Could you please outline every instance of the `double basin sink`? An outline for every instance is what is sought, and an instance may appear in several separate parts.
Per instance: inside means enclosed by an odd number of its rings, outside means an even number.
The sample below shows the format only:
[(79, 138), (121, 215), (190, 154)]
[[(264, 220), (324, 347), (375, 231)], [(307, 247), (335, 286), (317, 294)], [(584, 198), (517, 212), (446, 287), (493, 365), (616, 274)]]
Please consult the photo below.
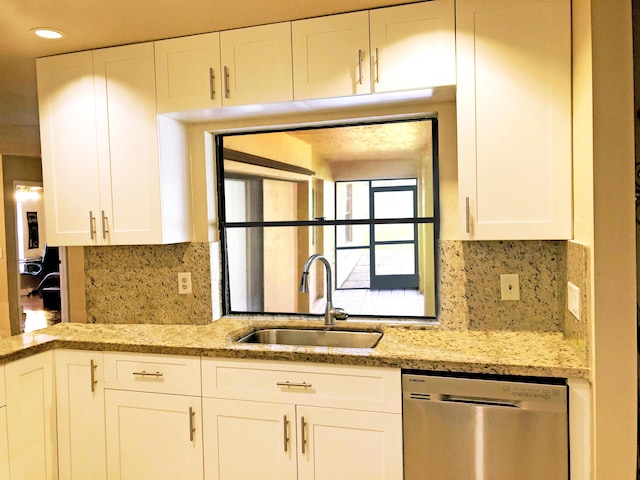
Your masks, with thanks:
[(347, 348), (374, 348), (381, 338), (383, 333), (372, 331), (331, 330), (286, 328), (270, 328), (266, 329), (258, 329), (236, 341), (243, 343), (286, 345), (309, 346), (317, 346)]

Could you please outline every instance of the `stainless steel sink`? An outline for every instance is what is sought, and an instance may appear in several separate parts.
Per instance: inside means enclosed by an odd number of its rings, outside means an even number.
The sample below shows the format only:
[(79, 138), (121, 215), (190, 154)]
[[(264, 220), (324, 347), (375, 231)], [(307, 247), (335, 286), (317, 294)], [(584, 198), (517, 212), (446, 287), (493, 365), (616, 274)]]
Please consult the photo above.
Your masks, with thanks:
[(350, 348), (374, 348), (383, 335), (379, 332), (364, 331), (326, 330), (302, 329), (277, 328), (263, 329), (257, 330), (237, 340), (238, 342), (247, 343), (270, 344), (312, 346), (320, 346)]

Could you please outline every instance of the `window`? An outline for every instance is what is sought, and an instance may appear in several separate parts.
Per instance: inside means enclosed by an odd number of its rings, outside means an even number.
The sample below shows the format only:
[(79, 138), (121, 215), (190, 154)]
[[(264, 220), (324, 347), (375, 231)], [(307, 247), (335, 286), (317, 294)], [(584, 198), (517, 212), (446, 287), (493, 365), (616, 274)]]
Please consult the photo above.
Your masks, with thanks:
[[(419, 318), (436, 317), (435, 266), (435, 243), (438, 232), (437, 183), (437, 119), (415, 119), (407, 121), (216, 135), (219, 187), (220, 234), (222, 244), (224, 313), (323, 314), (327, 288), (332, 288), (334, 306), (344, 308), (351, 316)], [(322, 253), (332, 265), (333, 284), (328, 287), (323, 264), (315, 261), (309, 277), (309, 293), (298, 292), (302, 268), (308, 256)]]

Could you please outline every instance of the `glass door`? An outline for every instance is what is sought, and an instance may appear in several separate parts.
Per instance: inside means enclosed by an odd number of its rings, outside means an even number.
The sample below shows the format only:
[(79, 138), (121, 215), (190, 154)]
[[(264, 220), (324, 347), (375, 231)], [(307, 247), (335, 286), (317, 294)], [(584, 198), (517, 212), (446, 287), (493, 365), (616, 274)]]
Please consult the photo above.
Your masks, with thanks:
[[(372, 243), (370, 251), (371, 258), (370, 283), (372, 289), (418, 288), (419, 282), (418, 270), (417, 223), (410, 223), (372, 224), (370, 228)], [(374, 220), (387, 219), (415, 218), (417, 210), (417, 183), (415, 179), (406, 180), (372, 181), (370, 193), (371, 218)]]

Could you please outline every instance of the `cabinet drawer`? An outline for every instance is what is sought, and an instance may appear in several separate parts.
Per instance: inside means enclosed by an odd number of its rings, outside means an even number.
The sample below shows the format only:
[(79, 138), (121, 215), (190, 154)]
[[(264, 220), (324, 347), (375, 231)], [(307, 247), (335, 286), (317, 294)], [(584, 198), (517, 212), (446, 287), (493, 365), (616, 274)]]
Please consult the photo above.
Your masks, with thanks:
[(128, 390), (198, 396), (201, 395), (200, 357), (136, 354), (127, 354), (104, 352), (104, 364), (105, 388), (110, 389)]
[(203, 396), (209, 397), (313, 405), (351, 409), (392, 412), (399, 413), (401, 409), (400, 369), (387, 368), (313, 365), (301, 363), (270, 361), (258, 362), (237, 360), (203, 359)]
[(3, 364), (1, 367), (0, 365), (0, 407), (6, 405), (6, 395), (5, 374), (5, 368)]

